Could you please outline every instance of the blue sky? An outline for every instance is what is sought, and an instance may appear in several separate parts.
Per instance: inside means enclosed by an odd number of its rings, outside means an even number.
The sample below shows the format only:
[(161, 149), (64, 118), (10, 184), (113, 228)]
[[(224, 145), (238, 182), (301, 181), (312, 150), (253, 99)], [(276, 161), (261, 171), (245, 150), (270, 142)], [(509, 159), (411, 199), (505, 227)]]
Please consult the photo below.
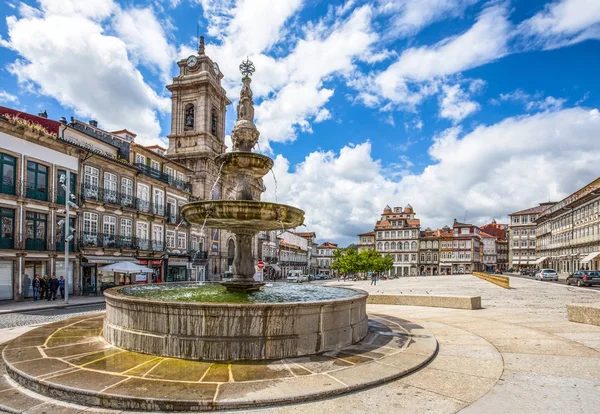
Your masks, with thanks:
[(413, 205), (425, 228), (450, 224), (455, 217), (482, 224), (543, 201), (560, 199), (596, 178), (600, 172), (593, 154), (600, 150), (600, 77), (600, 3), (587, 0), (532, 1), (424, 0), (320, 1), (214, 0), (118, 1), (108, 0), (0, 0), (0, 104), (36, 113), (45, 108), (52, 119), (74, 116), (85, 120), (94, 118), (107, 130), (126, 128), (137, 133), (141, 143), (162, 143), (170, 128), (169, 92), (163, 87), (176, 72), (176, 61), (195, 52), (197, 27), (206, 37), (208, 55), (218, 62), (225, 76), (223, 84), (234, 104), (228, 109), (227, 134), (232, 129), (240, 79), (237, 64), (248, 55), (257, 68), (252, 85), (256, 104), (256, 121), (261, 133), (260, 150), (274, 157), (276, 183), (267, 175), (265, 199), (296, 205), (306, 210), (307, 226), (322, 240), (350, 243), (357, 233), (370, 230), (385, 205)]

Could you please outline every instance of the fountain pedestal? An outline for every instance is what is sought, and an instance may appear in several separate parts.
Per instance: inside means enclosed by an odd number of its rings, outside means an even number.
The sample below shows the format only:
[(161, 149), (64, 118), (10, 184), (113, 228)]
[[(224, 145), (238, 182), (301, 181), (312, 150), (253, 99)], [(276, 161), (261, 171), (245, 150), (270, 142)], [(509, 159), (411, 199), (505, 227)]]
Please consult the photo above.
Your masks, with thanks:
[(231, 291), (237, 291), (248, 292), (260, 290), (264, 283), (254, 280), (255, 269), (252, 254), (252, 241), (256, 232), (249, 230), (246, 231), (238, 230), (234, 232), (236, 240), (236, 247), (233, 265), (233, 280), (221, 283)]

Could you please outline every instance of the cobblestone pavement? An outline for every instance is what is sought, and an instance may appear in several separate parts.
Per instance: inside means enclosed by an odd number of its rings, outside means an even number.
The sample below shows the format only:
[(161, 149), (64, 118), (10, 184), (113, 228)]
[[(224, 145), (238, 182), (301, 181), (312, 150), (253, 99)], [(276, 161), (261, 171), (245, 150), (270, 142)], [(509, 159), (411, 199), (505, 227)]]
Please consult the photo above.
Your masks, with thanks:
[(56, 321), (75, 316), (98, 312), (105, 309), (104, 303), (60, 309), (51, 309), (30, 311), (19, 313), (15, 313), (0, 315), (0, 329), (10, 328), (19, 326), (36, 325)]

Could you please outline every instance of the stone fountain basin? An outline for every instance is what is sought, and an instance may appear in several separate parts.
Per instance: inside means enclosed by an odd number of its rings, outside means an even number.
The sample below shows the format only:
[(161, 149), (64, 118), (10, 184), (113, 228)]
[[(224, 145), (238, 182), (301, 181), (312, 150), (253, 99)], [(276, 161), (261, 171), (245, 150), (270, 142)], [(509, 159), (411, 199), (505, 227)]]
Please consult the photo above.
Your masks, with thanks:
[(267, 156), (257, 153), (238, 151), (234, 151), (223, 154), (216, 157), (215, 162), (218, 166), (223, 163), (222, 171), (228, 175), (234, 175), (241, 171), (248, 172), (255, 178), (262, 178), (270, 171), (273, 166), (273, 160)]
[(267, 202), (248, 200), (214, 200), (193, 202), (184, 205), (181, 210), (182, 217), (189, 223), (202, 223), (207, 227), (224, 229), (236, 232), (279, 230), (298, 227), (304, 223), (304, 211), (291, 206)]
[(117, 287), (105, 291), (106, 309), (103, 331), (104, 338), (116, 347), (148, 354), (194, 360), (215, 361), (258, 360), (287, 358), (315, 354), (344, 347), (360, 341), (367, 335), (368, 321), (366, 311), (368, 292), (355, 289), (356, 294), (347, 298), (306, 302), (272, 303), (207, 303), (172, 301), (126, 296), (119, 291), (127, 287)]

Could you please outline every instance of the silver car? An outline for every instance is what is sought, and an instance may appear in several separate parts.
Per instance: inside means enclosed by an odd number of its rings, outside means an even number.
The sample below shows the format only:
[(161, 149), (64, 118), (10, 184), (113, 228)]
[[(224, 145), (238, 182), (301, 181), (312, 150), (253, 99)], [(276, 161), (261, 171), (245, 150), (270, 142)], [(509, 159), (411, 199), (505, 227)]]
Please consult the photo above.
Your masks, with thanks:
[(541, 271), (535, 274), (535, 279), (540, 281), (547, 280), (559, 281), (557, 273), (555, 269), (541, 269)]

